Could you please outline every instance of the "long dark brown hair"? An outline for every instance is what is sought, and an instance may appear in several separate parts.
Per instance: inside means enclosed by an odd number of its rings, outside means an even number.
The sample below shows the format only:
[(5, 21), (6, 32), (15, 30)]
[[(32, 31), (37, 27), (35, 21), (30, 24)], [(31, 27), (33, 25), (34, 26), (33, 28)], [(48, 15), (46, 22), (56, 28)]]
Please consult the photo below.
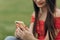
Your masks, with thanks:
[[(54, 18), (53, 14), (55, 11), (56, 4), (56, 0), (46, 0), (46, 2), (48, 6), (47, 5), (48, 9), (47, 7), (48, 12), (47, 10), (47, 16), (44, 27), (45, 29), (45, 37), (48, 29), (49, 40), (52, 40), (53, 37), (53, 40), (55, 39), (55, 30), (54, 25), (55, 27), (54, 22)], [(37, 21), (39, 20), (38, 16), (39, 12), (38, 14), (39, 10), (39, 6), (38, 8), (37, 6), (33, 0), (33, 4), (35, 13), (35, 20), (33, 30), (34, 37), (35, 36), (36, 30)], [(53, 34), (53, 32), (54, 32), (54, 33)], [(52, 37), (51, 38), (51, 36), (52, 36)]]

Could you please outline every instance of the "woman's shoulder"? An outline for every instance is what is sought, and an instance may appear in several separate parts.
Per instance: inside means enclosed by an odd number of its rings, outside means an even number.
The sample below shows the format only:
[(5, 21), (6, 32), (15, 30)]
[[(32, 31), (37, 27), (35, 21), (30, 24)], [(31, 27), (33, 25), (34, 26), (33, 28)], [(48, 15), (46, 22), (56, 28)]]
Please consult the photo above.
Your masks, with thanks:
[(56, 22), (59, 22), (60, 24), (60, 9), (57, 8), (56, 11), (56, 15), (55, 16)]
[(58, 8), (56, 8), (56, 17), (60, 17), (60, 9)]

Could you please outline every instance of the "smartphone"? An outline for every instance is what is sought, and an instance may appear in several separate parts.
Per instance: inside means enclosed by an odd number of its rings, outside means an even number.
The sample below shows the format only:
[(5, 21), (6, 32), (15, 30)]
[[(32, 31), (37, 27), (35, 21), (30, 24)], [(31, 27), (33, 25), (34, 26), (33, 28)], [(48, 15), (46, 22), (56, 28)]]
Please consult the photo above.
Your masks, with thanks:
[(24, 23), (23, 21), (15, 21), (15, 23), (19, 25), (17, 28), (19, 28), (20, 26), (20, 28), (22, 31), (21, 27), (25, 27), (23, 28), (27, 29), (28, 28)]
[(26, 26), (23, 21), (15, 21), (15, 23), (22, 26), (23, 27), (25, 27)]
[(25, 24), (24, 23), (23, 21), (15, 21), (15, 23)]

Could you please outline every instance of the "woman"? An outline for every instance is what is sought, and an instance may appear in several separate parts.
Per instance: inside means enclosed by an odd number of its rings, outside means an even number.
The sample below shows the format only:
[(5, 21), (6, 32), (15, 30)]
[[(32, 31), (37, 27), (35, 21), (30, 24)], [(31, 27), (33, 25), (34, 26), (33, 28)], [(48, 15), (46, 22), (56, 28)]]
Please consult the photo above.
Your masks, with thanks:
[[(33, 11), (32, 18), (31, 18), (31, 24), (30, 24), (30, 27), (26, 29), (24, 27), (20, 27), (21, 29), (17, 28), (17, 30), (20, 30), (16, 32), (16, 37), (21, 38), (22, 40), (60, 40), (60, 9), (56, 8), (56, 0), (33, 0), (33, 5), (34, 5), (34, 12)], [(21, 30), (22, 29), (22, 30)]]

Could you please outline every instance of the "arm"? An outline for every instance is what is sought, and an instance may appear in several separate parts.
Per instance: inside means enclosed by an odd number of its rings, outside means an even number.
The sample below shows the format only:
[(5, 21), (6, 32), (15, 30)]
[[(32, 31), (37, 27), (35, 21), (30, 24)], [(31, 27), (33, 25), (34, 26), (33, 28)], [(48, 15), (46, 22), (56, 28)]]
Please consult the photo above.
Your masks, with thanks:
[[(29, 30), (32, 34), (33, 32), (33, 23), (34, 25), (33, 21), (30, 25)], [(33, 37), (32, 36), (31, 40), (39, 40), (37, 38)]]
[(30, 25), (29, 28), (30, 32), (33, 32), (33, 27), (35, 19), (35, 13), (33, 11), (32, 16), (30, 21)]
[(29, 27), (29, 30), (32, 34), (33, 32), (33, 27), (34, 23), (31, 23)]
[[(35, 19), (34, 21), (35, 17), (35, 12), (33, 12), (32, 15), (30, 23), (29, 30), (32, 34), (33, 32), (33, 27), (34, 23)], [(39, 39), (33, 38), (30, 40), (37, 40)]]

